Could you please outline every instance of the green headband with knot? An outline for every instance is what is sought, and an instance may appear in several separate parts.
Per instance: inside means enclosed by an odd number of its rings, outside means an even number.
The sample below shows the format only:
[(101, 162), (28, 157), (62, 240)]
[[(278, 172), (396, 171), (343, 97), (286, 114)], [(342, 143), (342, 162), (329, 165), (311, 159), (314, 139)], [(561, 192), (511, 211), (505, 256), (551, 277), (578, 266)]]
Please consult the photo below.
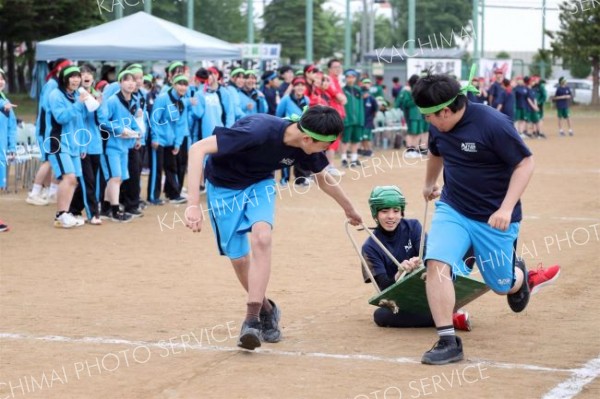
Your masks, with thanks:
[(310, 107), (304, 106), (302, 115), (293, 114), (289, 117), (283, 119), (285, 119), (297, 123), (300, 131), (306, 134), (310, 137), (316, 140), (323, 142), (332, 142), (337, 139), (338, 135), (325, 135), (314, 132), (306, 128), (301, 124), (302, 116), (306, 111)]
[(369, 205), (373, 219), (377, 219), (377, 214), (381, 209), (400, 208), (403, 213), (406, 203), (405, 197), (401, 191), (397, 186), (375, 186), (372, 191), (369, 198)]
[(473, 77), (475, 76), (475, 72), (477, 68), (476, 64), (473, 64), (471, 68), (469, 76), (467, 85), (461, 88), (458, 94), (449, 100), (441, 104), (435, 106), (422, 108), (418, 107), (419, 111), (423, 114), (426, 115), (435, 113), (443, 109), (451, 104), (461, 95), (466, 96), (468, 92), (470, 92), (479, 95), (480, 93), (478, 89), (472, 84)]

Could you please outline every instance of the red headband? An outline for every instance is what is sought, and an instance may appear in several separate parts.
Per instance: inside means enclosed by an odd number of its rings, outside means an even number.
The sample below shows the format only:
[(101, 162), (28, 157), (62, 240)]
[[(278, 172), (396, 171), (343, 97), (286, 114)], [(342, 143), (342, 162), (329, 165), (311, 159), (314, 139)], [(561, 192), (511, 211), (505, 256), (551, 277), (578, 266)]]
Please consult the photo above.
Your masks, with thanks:
[(46, 77), (46, 81), (48, 81), (52, 76), (56, 76), (59, 72), (59, 71), (68, 66), (71, 65), (71, 61), (69, 60), (63, 60), (62, 62), (57, 65), (54, 66), (54, 67), (49, 73)]

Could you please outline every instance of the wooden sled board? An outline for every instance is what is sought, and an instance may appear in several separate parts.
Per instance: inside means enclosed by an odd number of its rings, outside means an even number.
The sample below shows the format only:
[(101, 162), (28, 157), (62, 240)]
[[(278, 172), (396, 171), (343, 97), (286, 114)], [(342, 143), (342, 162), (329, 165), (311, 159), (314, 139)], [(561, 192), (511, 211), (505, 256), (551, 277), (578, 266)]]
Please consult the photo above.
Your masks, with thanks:
[[(425, 271), (424, 267), (417, 269), (380, 293), (372, 297), (368, 302), (373, 305), (392, 308), (394, 302), (399, 310), (419, 314), (429, 314), (430, 310), (428, 305), (425, 286), (425, 282), (421, 277)], [(482, 282), (468, 277), (458, 276), (454, 282), (456, 301), (455, 311), (469, 303), (489, 291), (489, 287)], [(384, 303), (381, 303), (382, 300), (391, 302)]]

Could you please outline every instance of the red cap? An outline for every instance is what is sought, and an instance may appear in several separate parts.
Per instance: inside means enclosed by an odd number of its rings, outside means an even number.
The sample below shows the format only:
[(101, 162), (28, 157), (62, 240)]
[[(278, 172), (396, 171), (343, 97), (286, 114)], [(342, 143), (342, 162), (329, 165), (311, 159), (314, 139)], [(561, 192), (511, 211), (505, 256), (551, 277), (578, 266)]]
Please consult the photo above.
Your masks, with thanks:
[(292, 86), (294, 86), (301, 83), (301, 84), (306, 85), (306, 80), (302, 77), (297, 77), (292, 80)]
[(496, 68), (494, 71), (495, 74), (504, 74), (504, 71), (500, 68)]
[(95, 86), (95, 90), (100, 91), (102, 91), (104, 87), (108, 85), (108, 82), (105, 80), (100, 80)]

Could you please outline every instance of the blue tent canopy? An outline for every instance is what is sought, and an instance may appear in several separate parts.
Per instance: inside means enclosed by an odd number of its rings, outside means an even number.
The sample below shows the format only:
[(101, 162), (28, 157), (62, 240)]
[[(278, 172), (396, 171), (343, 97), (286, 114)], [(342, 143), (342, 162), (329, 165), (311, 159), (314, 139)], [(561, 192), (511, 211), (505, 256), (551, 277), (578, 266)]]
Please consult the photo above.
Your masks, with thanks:
[(37, 43), (36, 54), (36, 60), (50, 60), (61, 58), (84, 60), (130, 61), (135, 60), (179, 60), (192, 61), (206, 59), (232, 59), (241, 58), (241, 49), (222, 40), (195, 31), (140, 11), (132, 15), (81, 31), (53, 39)]

